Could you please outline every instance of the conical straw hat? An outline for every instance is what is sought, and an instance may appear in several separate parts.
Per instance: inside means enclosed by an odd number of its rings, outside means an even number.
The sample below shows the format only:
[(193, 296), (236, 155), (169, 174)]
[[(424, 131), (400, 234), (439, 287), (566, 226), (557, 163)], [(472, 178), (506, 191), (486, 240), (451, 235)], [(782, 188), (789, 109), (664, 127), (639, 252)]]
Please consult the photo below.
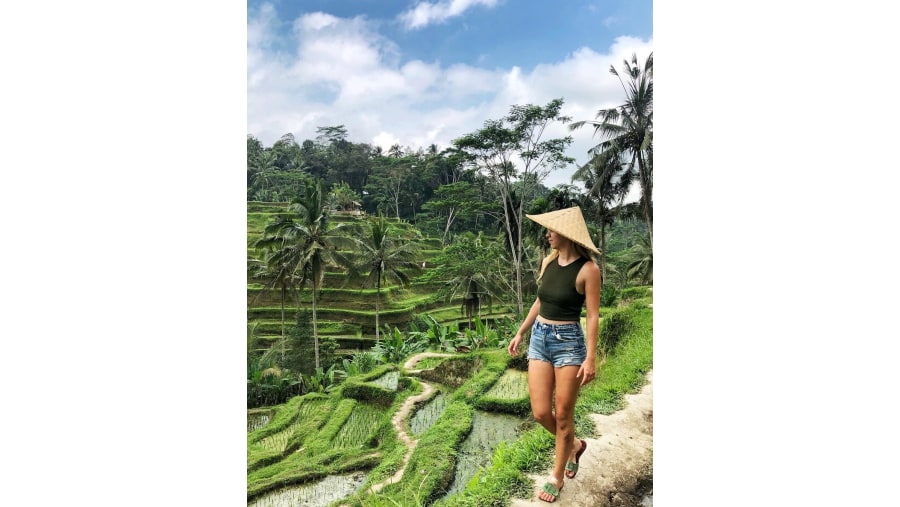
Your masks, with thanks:
[(591, 239), (580, 208), (581, 207), (575, 206), (570, 208), (534, 215), (526, 215), (526, 217), (548, 229), (557, 233), (583, 246), (589, 250), (599, 254), (600, 253), (594, 244)]

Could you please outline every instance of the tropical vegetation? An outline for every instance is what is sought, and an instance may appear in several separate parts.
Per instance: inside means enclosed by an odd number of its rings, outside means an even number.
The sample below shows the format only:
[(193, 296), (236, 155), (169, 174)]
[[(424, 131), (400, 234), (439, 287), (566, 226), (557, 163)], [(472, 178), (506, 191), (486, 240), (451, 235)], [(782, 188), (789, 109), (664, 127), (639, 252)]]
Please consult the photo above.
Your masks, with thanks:
[[(609, 70), (623, 86), (623, 104), (599, 110), (594, 120), (574, 120), (562, 114), (563, 98), (540, 105), (514, 105), (504, 117), (486, 120), (482, 128), (459, 137), (447, 149), (394, 146), (387, 150), (352, 141), (344, 125), (320, 126), (316, 138), (298, 141), (288, 133), (268, 147), (250, 134), (247, 139), (247, 317), (247, 408), (270, 419), (248, 432), (248, 499), (291, 485), (305, 484), (332, 475), (365, 469), (370, 487), (402, 469), (404, 450), (390, 422), (404, 400), (423, 392), (425, 382), (442, 384), (443, 413), (423, 434), (407, 466), (431, 472), (425, 477), (404, 477), (375, 497), (358, 494), (346, 501), (353, 505), (500, 505), (530, 485), (523, 473), (543, 466), (552, 443), (542, 431), (530, 430), (496, 451), (491, 466), (457, 494), (445, 498), (455, 467), (455, 455), (480, 410), (527, 416), (527, 399), (516, 393), (522, 361), (509, 358), (504, 352), (537, 288), (537, 269), (548, 248), (542, 229), (524, 216), (579, 205), (600, 253), (596, 258), (602, 275), (600, 355), (606, 362), (598, 380), (578, 402), (576, 417), (580, 430), (589, 431), (588, 411), (615, 411), (624, 393), (639, 387), (641, 375), (652, 366), (652, 53), (642, 61), (636, 56)], [(544, 186), (548, 174), (572, 166), (578, 158), (567, 153), (572, 137), (550, 137), (554, 123), (573, 129), (591, 125), (600, 141), (575, 168), (571, 184)], [(406, 368), (403, 361), (423, 351), (454, 356), (435, 358), (420, 374)], [(639, 202), (625, 202), (633, 188), (641, 190)]]

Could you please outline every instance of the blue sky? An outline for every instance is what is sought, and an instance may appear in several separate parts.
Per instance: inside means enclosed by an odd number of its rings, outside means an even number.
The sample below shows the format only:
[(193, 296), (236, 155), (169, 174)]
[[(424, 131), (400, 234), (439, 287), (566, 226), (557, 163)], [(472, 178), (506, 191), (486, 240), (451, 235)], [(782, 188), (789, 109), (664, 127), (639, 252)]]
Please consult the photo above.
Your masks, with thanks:
[[(501, 118), (514, 104), (543, 104), (561, 96), (565, 101), (563, 112), (575, 120), (592, 119), (599, 108), (619, 104), (624, 96), (620, 83), (608, 71), (610, 64), (618, 66), (635, 51), (643, 59), (652, 51), (652, 2), (643, 0), (579, 1), (454, 0), (450, 1), (382, 0), (331, 1), (317, 0), (300, 2), (279, 1), (247, 2), (247, 130), (268, 146), (288, 131), (300, 141), (316, 137), (316, 127), (345, 124), (350, 140), (389, 148), (393, 143), (415, 149), (433, 144), (446, 148), (453, 139), (480, 128), (485, 120)], [(587, 150), (597, 142), (590, 128), (574, 132), (569, 155), (584, 164)], [(568, 182), (573, 169), (548, 176), (547, 185)], [(548, 133), (555, 136), (570, 135), (562, 124)]]

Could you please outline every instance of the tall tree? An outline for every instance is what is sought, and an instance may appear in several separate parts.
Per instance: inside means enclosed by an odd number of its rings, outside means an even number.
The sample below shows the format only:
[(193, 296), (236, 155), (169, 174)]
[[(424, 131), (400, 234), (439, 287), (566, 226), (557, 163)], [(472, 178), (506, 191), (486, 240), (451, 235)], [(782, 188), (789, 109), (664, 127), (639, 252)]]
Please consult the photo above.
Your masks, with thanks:
[(253, 299), (249, 306), (254, 306), (264, 294), (276, 288), (279, 288), (281, 311), (281, 330), (280, 351), (282, 364), (285, 356), (286, 333), (285, 316), (285, 305), (288, 294), (296, 296), (295, 289), (300, 280), (296, 273), (296, 257), (291, 250), (291, 246), (282, 246), (280, 242), (270, 237), (262, 236), (254, 242), (254, 246), (263, 254), (262, 259), (249, 259), (252, 267), (251, 278), (264, 280), (263, 290)]
[(642, 235), (636, 244), (632, 246), (630, 253), (632, 260), (627, 267), (627, 277), (636, 279), (642, 284), (653, 284), (653, 253), (649, 235)]
[(265, 149), (253, 158), (252, 162), (248, 160), (248, 168), (248, 198), (253, 198), (257, 200), (265, 200), (268, 194), (267, 189), (268, 184), (277, 170), (277, 155), (272, 149)]
[(343, 234), (349, 223), (331, 223), (329, 219), (329, 211), (325, 204), (326, 196), (321, 179), (308, 181), (304, 189), (304, 194), (295, 200), (289, 207), (291, 214), (279, 217), (265, 228), (264, 235), (274, 245), (280, 242), (281, 246), (276, 248), (282, 251), (283, 262), (289, 263), (300, 276), (301, 284), (309, 281), (312, 289), (312, 314), (315, 357), (315, 367), (319, 369), (319, 340), (317, 322), (317, 308), (318, 298), (327, 265), (338, 265), (346, 268), (351, 276), (356, 274), (352, 261), (340, 248), (351, 248), (356, 244), (349, 234)]
[[(380, 327), (380, 294), (383, 282), (388, 281), (395, 281), (404, 286), (410, 281), (407, 272), (414, 270), (418, 267), (416, 261), (416, 250), (412, 244), (402, 240), (383, 215), (379, 214), (377, 218), (370, 218), (367, 234), (359, 241), (359, 253), (365, 261), (364, 266), (367, 275), (363, 282), (365, 287), (376, 287), (375, 314), (376, 343), (381, 339), (379, 333)], [(392, 237), (391, 233), (395, 234), (397, 238)]]
[(596, 121), (580, 121), (570, 124), (570, 129), (577, 129), (587, 124), (594, 126), (594, 132), (605, 139), (588, 152), (594, 155), (610, 150), (614, 150), (626, 155), (630, 158), (632, 166), (637, 172), (641, 190), (641, 210), (649, 231), (649, 240), (652, 248), (652, 169), (653, 107), (653, 53), (651, 52), (641, 67), (636, 54), (632, 55), (631, 62), (625, 59), (623, 68), (627, 83), (613, 65), (609, 72), (618, 78), (625, 93), (625, 103), (614, 108), (600, 109), (596, 115)]
[(585, 211), (589, 216), (593, 216), (594, 223), (599, 225), (600, 261), (601, 281), (605, 281), (607, 276), (607, 228), (612, 225), (619, 213), (634, 177), (634, 172), (630, 170), (630, 165), (623, 161), (618, 150), (608, 150), (595, 156), (586, 164), (582, 166), (573, 174), (572, 179), (583, 181), (586, 189), (589, 205)]
[[(503, 211), (502, 221), (510, 248), (510, 255), (515, 274), (516, 300), (519, 313), (524, 313), (522, 282), (523, 270), (523, 246), (522, 225), (526, 203), (524, 197), (529, 195), (529, 190), (542, 182), (550, 172), (564, 167), (575, 160), (563, 154), (572, 141), (572, 137), (544, 139), (547, 127), (556, 122), (568, 123), (572, 118), (560, 115), (563, 99), (554, 99), (543, 107), (529, 104), (512, 106), (508, 115), (500, 120), (488, 120), (482, 129), (453, 141), (456, 148), (467, 153), (476, 166), (496, 183), (499, 190)], [(520, 183), (519, 187), (522, 198), (515, 202), (513, 188), (515, 183)]]
[(247, 184), (249, 189), (253, 176), (258, 169), (258, 158), (262, 155), (264, 148), (261, 142), (256, 137), (248, 134), (247, 139)]
[(286, 133), (277, 141), (273, 144), (271, 150), (276, 156), (275, 164), (279, 170), (284, 171), (295, 169), (299, 169), (299, 166), (302, 165), (302, 157), (301, 150), (292, 133)]
[(442, 250), (435, 260), (435, 268), (421, 277), (423, 281), (429, 282), (440, 281), (443, 285), (438, 294), (449, 301), (461, 296), (466, 317), (471, 322), (475, 315), (479, 315), (482, 307), (486, 303), (490, 304), (494, 299), (502, 300), (504, 295), (509, 293), (506, 282), (511, 270), (501, 241), (489, 239), (480, 232), (476, 235), (468, 232), (458, 236), (452, 243)]
[(443, 231), (441, 240), (443, 245), (447, 245), (449, 233), (454, 222), (460, 217), (471, 217), (485, 212), (489, 209), (493, 209), (497, 204), (492, 201), (486, 201), (479, 198), (478, 189), (471, 183), (464, 181), (459, 181), (454, 183), (442, 185), (435, 191), (434, 197), (423, 205), (423, 209), (430, 211), (439, 217), (445, 217)]
[(418, 158), (414, 155), (403, 155), (399, 147), (395, 145), (386, 157), (377, 157), (373, 162), (373, 170), (365, 189), (366, 199), (379, 212), (390, 213), (397, 219), (411, 217), (414, 213), (405, 213), (402, 211), (412, 209), (406, 206), (413, 203), (413, 189), (417, 186), (412, 182), (416, 171), (421, 169)]

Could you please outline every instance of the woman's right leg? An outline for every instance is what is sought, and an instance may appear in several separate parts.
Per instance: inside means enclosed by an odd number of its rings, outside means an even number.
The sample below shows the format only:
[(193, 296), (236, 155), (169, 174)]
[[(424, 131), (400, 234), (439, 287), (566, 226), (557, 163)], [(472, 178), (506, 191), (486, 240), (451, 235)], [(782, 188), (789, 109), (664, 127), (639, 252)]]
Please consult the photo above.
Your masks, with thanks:
[[(556, 417), (553, 413), (553, 393), (555, 385), (555, 369), (551, 363), (535, 359), (529, 360), (528, 378), (529, 392), (533, 414), (537, 421), (552, 434), (556, 435), (557, 428)], [(563, 486), (564, 479), (561, 473), (557, 473), (554, 466), (554, 473), (551, 474), (553, 486), (559, 489)], [(540, 488), (537, 493), (540, 499), (547, 502), (551, 502), (556, 500), (555, 496)]]
[(552, 411), (553, 407), (553, 392), (555, 384), (555, 372), (552, 364), (542, 360), (530, 359), (527, 377), (532, 410), (534, 418), (546, 429), (552, 434), (556, 435), (556, 419)]

